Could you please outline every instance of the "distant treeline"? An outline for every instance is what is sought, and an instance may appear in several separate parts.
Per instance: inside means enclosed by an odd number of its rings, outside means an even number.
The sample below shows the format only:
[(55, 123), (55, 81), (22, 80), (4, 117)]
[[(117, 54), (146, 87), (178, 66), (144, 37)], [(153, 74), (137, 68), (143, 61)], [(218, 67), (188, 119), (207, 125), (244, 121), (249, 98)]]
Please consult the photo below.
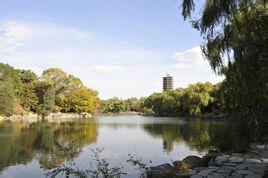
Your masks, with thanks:
[(83, 85), (82, 81), (76, 77), (66, 73), (60, 69), (52, 68), (43, 71), (42, 75), (38, 77), (32, 70), (21, 70), (15, 69), (7, 64), (0, 63), (0, 115), (5, 116), (10, 116), (14, 114), (24, 114), (28, 112), (34, 112), (44, 117), (53, 112), (92, 112), (97, 110), (99, 102), (97, 91), (90, 89)]
[(150, 113), (154, 114), (158, 116), (195, 116), (199, 116), (205, 113), (211, 113), (218, 114), (224, 111), (225, 108), (222, 97), (223, 97), (223, 89), (221, 83), (214, 85), (208, 82), (206, 83), (198, 83), (190, 85), (186, 88), (179, 88), (175, 90), (160, 92), (162, 93), (154, 93), (148, 97), (138, 99), (136, 98), (125, 99), (114, 98), (106, 100), (102, 100), (100, 106), (100, 111), (105, 113), (134, 112)]

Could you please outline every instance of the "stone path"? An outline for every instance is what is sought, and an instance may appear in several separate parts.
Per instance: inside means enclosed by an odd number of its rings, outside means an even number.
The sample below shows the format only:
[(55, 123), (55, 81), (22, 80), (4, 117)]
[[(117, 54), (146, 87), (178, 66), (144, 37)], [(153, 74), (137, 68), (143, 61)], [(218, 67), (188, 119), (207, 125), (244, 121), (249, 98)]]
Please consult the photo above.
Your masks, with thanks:
[(226, 154), (219, 155), (215, 159), (210, 161), (208, 167), (199, 167), (185, 173), (185, 177), (187, 175), (192, 178), (211, 178), (218, 177), (222, 178), (226, 177), (243, 178), (268, 178), (268, 145), (264, 145), (252, 144), (248, 153), (244, 154), (245, 155), (238, 153), (234, 153), (230, 155)]

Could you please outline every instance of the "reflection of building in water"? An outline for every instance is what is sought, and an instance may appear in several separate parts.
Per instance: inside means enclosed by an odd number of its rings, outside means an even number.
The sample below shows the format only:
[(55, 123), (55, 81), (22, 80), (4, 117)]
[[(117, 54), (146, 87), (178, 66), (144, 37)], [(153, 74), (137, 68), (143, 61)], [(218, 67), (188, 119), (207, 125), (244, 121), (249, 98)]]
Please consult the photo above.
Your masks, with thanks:
[(173, 77), (168, 74), (164, 77), (163, 78), (163, 91), (173, 90)]

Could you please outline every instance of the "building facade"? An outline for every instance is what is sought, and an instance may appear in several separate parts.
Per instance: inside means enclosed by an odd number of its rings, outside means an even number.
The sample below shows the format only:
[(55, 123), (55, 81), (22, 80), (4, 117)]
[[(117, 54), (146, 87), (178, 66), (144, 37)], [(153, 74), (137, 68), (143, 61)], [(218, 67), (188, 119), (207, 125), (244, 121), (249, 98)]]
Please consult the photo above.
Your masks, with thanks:
[(163, 91), (173, 90), (173, 77), (168, 74), (164, 77), (163, 78)]

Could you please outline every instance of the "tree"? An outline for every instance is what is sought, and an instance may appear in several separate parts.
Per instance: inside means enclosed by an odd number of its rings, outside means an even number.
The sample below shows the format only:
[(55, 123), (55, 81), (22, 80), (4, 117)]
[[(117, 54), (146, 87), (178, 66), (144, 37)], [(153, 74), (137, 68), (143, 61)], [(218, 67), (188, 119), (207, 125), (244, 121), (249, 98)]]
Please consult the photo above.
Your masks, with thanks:
[(206, 107), (212, 102), (214, 98), (211, 95), (212, 90), (213, 92), (213, 85), (210, 83), (208, 82), (204, 84), (200, 83), (198, 83), (194, 85), (190, 85), (186, 90), (183, 95), (181, 99), (183, 111), (191, 115), (201, 115), (202, 112), (205, 112)]
[(113, 113), (126, 112), (130, 111), (130, 106), (128, 102), (127, 104), (127, 101), (115, 97), (115, 98), (108, 99), (106, 100), (102, 100), (101, 103), (100, 108), (101, 112), (108, 113)]
[(23, 86), (20, 92), (19, 98), (21, 106), (22, 106), (25, 111), (36, 111), (38, 102), (37, 100), (38, 100), (35, 92), (35, 88), (38, 82), (38, 79), (36, 74), (30, 70), (19, 70), (22, 83)]
[(43, 118), (51, 113), (54, 105), (55, 93), (55, 89), (48, 83), (44, 82), (40, 82), (37, 86), (35, 90), (36, 90), (36, 94), (38, 99), (37, 113)]
[(89, 89), (85, 87), (81, 87), (66, 95), (66, 99), (63, 101), (63, 105), (66, 110), (66, 111), (73, 112), (80, 112), (78, 113), (85, 112), (94, 112), (98, 108), (99, 100), (97, 96), (98, 96), (98, 93), (96, 91)]
[(60, 107), (61, 107), (62, 110), (66, 110), (63, 105), (63, 102), (66, 102), (65, 98), (67, 94), (68, 94), (74, 91), (79, 88), (83, 87), (83, 84), (81, 80), (80, 79), (66, 73), (60, 69), (56, 68), (52, 68), (45, 70), (42, 74), (39, 80), (45, 81), (51, 85), (55, 90), (55, 104)]
[[(267, 43), (267, 6), (266, 1), (257, 0), (253, 1), (235, 0), (231, 1), (215, 0), (206, 0), (201, 10), (201, 17), (193, 21), (193, 26), (201, 32), (204, 42), (201, 47), (206, 59), (208, 60), (213, 70), (219, 74), (227, 76), (223, 84), (225, 88), (225, 102), (229, 104), (228, 111), (239, 115), (240, 120), (246, 122), (250, 125), (256, 126), (260, 129), (264, 124), (264, 120), (267, 113), (268, 100), (267, 95), (268, 72)], [(185, 18), (191, 18), (191, 15), (195, 8), (194, 0), (184, 0), (182, 7), (182, 14)], [(224, 59), (227, 55), (227, 61)]]
[(4, 81), (0, 81), (0, 115), (7, 116), (11, 116), (13, 114), (14, 102), (15, 95), (14, 94), (14, 87), (10, 78), (8, 78)]

